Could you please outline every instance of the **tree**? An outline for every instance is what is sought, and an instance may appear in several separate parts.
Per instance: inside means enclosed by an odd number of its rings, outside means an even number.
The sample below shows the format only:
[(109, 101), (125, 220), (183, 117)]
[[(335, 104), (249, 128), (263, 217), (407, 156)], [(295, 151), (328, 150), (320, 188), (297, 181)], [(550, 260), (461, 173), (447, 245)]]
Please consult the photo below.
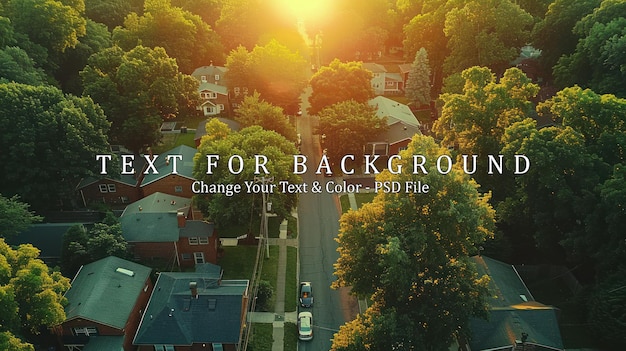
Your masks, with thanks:
[(620, 96), (626, 96), (626, 67), (624, 63), (626, 59), (625, 51), (626, 45), (626, 4), (620, 1), (604, 0), (596, 9), (578, 22), (574, 28), (574, 32), (579, 38), (574, 53), (562, 56), (554, 68), (555, 82), (563, 87), (577, 84), (583, 87), (588, 87), (599, 93), (610, 93)]
[(66, 302), (63, 295), (70, 287), (69, 280), (57, 272), (53, 272), (38, 258), (39, 250), (28, 243), (13, 249), (0, 238), (0, 309), (3, 313), (1, 318), (3, 323), (1, 327), (0, 345), (5, 344), (12, 345), (6, 349), (25, 350), (32, 350), (28, 344), (21, 343), (11, 335), (38, 334), (41, 327), (49, 327), (60, 324), (66, 318), (63, 306)]
[[(379, 309), (381, 318), (371, 323), (382, 330), (387, 327), (385, 320), (398, 320), (396, 331), (401, 330), (403, 323), (409, 320), (411, 333), (405, 333), (404, 345), (410, 350), (412, 346), (425, 350), (447, 350), (454, 336), (460, 331), (466, 330), (470, 316), (486, 316), (487, 277), (479, 277), (468, 256), (478, 253), (478, 246), (491, 236), (494, 228), (494, 211), (488, 203), (489, 197), (478, 194), (476, 185), (457, 165), (446, 175), (434, 171), (437, 157), (448, 154), (447, 148), (439, 147), (431, 137), (415, 135), (405, 151), (400, 152), (401, 158), (393, 167), (402, 167), (398, 175), (385, 171), (378, 176), (378, 181), (397, 181), (401, 183), (416, 181), (429, 184), (431, 193), (418, 195), (406, 192), (378, 193), (373, 201), (355, 211), (351, 211), (341, 216), (338, 243), (339, 257), (334, 267), (337, 279), (332, 286), (350, 286), (353, 293), (370, 297)], [(412, 154), (425, 156), (425, 169), (432, 171), (427, 174), (412, 174)], [(388, 343), (383, 349), (392, 349)]]
[(574, 52), (578, 41), (578, 37), (573, 31), (575, 24), (586, 15), (590, 13), (600, 4), (601, 0), (583, 0), (574, 2), (567, 0), (555, 0), (549, 6), (544, 18), (534, 26), (532, 34), (533, 41), (533, 46), (542, 50), (539, 60), (546, 71), (551, 72), (553, 67), (562, 55), (568, 55)]
[(345, 155), (350, 154), (355, 155), (356, 160), (363, 160), (363, 147), (372, 136), (378, 135), (386, 130), (387, 126), (386, 119), (377, 116), (374, 108), (366, 104), (357, 102), (352, 100), (337, 103), (326, 108), (319, 112), (319, 124), (316, 132), (321, 135), (325, 134), (325, 141), (323, 147), (327, 149), (328, 155), (331, 160), (339, 160)]
[(13, 82), (34, 85), (42, 85), (46, 80), (45, 73), (41, 69), (36, 67), (34, 62), (23, 49), (13, 46), (0, 49), (0, 82)]
[[(246, 183), (252, 184), (257, 176), (274, 177), (273, 184), (277, 184), (281, 181), (287, 181), (294, 184), (301, 183), (301, 178), (293, 173), (293, 155), (297, 153), (294, 144), (276, 132), (264, 130), (259, 126), (252, 126), (237, 132), (232, 132), (222, 139), (203, 138), (194, 161), (194, 177), (208, 184), (238, 184), (242, 187), (239, 193), (227, 194), (223, 192), (207, 195), (198, 196), (199, 207), (207, 216), (219, 226), (234, 224), (246, 224), (258, 217), (262, 204), (261, 193), (248, 193)], [(297, 201), (297, 195), (292, 193), (273, 192), (269, 195), (272, 203), (272, 212), (276, 213), (280, 218), (286, 218), (291, 212)], [(229, 159), (235, 155), (240, 155), (243, 160), (243, 169), (239, 174), (235, 174), (228, 169)], [(260, 174), (255, 174), (255, 155), (263, 155), (267, 157), (267, 174), (259, 170)], [(211, 173), (207, 174), (207, 155), (219, 155), (218, 166), (213, 168)], [(239, 167), (238, 160), (233, 160), (234, 167)]]
[(176, 61), (168, 56), (164, 49), (158, 47), (154, 49), (138, 46), (126, 53), (120, 48), (115, 46), (92, 55), (89, 59), (88, 64), (81, 73), (84, 87), (84, 94), (89, 96), (101, 105), (111, 123), (110, 139), (115, 143), (121, 144), (136, 152), (159, 141), (161, 137), (159, 127), (163, 120), (177, 116), (194, 114), (200, 97), (197, 92), (198, 82), (193, 77), (179, 73)]
[(624, 270), (624, 266), (621, 266), (612, 274), (594, 287), (593, 294), (589, 302), (589, 323), (592, 327), (592, 329), (605, 346), (614, 349), (621, 349), (626, 347), (626, 335), (625, 331), (626, 321), (625, 317), (626, 309), (626, 274)]
[(244, 98), (243, 102), (235, 111), (235, 119), (244, 127), (255, 125), (261, 126), (264, 129), (274, 131), (282, 135), (288, 140), (296, 142), (296, 130), (290, 122), (288, 117), (284, 115), (282, 109), (267, 102), (260, 99), (259, 93), (255, 93)]
[(127, 52), (138, 45), (155, 48), (160, 47), (164, 48), (169, 57), (175, 58), (179, 67), (182, 72), (189, 74), (196, 68), (211, 62), (223, 63), (223, 50), (216, 33), (200, 17), (178, 7), (172, 6), (169, 0), (146, 0), (144, 7), (143, 15), (140, 16), (136, 13), (132, 13), (124, 20), (124, 27), (118, 27), (113, 30), (113, 40)]
[(444, 64), (444, 71), (447, 75), (462, 71), (467, 68), (474, 66), (487, 66), (499, 73), (509, 66), (509, 62), (518, 57), (520, 48), (528, 42), (533, 21), (532, 16), (508, 0), (470, 0), (463, 6), (452, 9), (446, 15), (444, 32), (448, 40), (448, 47), (451, 53), (446, 58)]
[(257, 299), (256, 304), (256, 311), (268, 311), (270, 303), (273, 293), (274, 293), (273, 288), (270, 282), (266, 280), (260, 280), (259, 283), (258, 290), (256, 296)]
[[(465, 80), (462, 94), (444, 94), (440, 97), (444, 102), (440, 117), (433, 125), (433, 131), (437, 138), (441, 139), (444, 146), (456, 146), (460, 155), (479, 155), (473, 176), (481, 186), (481, 191), (486, 192), (490, 190), (494, 190), (494, 195), (499, 201), (503, 198), (510, 183), (498, 184), (505, 181), (505, 177), (494, 177), (488, 174), (487, 159), (486, 155), (498, 155), (503, 146), (502, 138), (507, 127), (530, 116), (533, 110), (531, 99), (538, 93), (539, 87), (535, 84), (520, 70), (516, 68), (512, 68), (505, 71), (503, 76), (498, 82), (489, 68), (472, 67), (463, 71), (462, 76)], [(467, 169), (471, 172), (473, 167)]]
[(111, 32), (115, 27), (123, 25), (124, 19), (132, 10), (132, 6), (131, 1), (123, 0), (84, 0), (85, 6), (85, 15), (90, 19), (96, 22), (106, 25)]
[(0, 169), (3, 175), (0, 191), (4, 196), (18, 195), (35, 209), (55, 208), (68, 199), (73, 198), (75, 186), (81, 178), (95, 174), (98, 168), (94, 161), (95, 155), (109, 152), (109, 146), (106, 136), (109, 126), (101, 108), (88, 97), (64, 96), (62, 92), (56, 88), (47, 86), (32, 86), (13, 83), (0, 84), (0, 124), (11, 127), (4, 132), (0, 144), (0, 149), (6, 150), (0, 154)]
[(362, 67), (361, 62), (348, 62), (344, 63), (336, 59), (327, 66), (324, 66), (315, 73), (310, 81), (312, 92), (309, 98), (310, 106), (308, 110), (309, 114), (316, 114), (325, 108), (342, 101), (353, 100), (359, 103), (365, 103), (375, 95), (371, 86), (372, 73)]
[(64, 1), (48, 0), (43, 1), (37, 0), (15, 0), (7, 2), (6, 11), (16, 31), (27, 35), (32, 42), (46, 48), (49, 53), (62, 52), (69, 48), (73, 47), (78, 43), (78, 39), (85, 34), (86, 21), (81, 14), (84, 10), (84, 5), (82, 1), (71, 2), (71, 5)]
[(10, 333), (5, 331), (6, 332), (0, 332), (0, 346), (3, 350), (12, 351), (33, 351), (35, 350), (32, 344), (27, 343), (23, 342), (18, 338), (14, 336)]
[(405, 92), (408, 99), (418, 107), (422, 105), (426, 105), (430, 103), (431, 99), (431, 93), (430, 70), (427, 53), (425, 49), (421, 48), (416, 54), (409, 74)]
[(297, 53), (292, 52), (288, 48), (277, 41), (273, 39), (264, 46), (257, 45), (250, 53), (244, 47), (239, 47), (228, 56), (226, 66), (230, 70), (226, 74), (229, 90), (245, 90), (238, 95), (234, 95), (236, 100), (241, 100), (247, 90), (250, 94), (257, 90), (263, 100), (280, 107), (288, 114), (294, 114), (299, 110), (300, 96), (306, 85), (306, 61)]
[(11, 238), (25, 230), (33, 223), (40, 222), (43, 218), (34, 214), (33, 212), (29, 211), (29, 205), (26, 203), (20, 202), (18, 196), (14, 196), (8, 199), (0, 194), (0, 228), (2, 228), (2, 232), (0, 233), (0, 237), (7, 238)]
[(110, 256), (116, 256), (125, 259), (130, 259), (131, 256), (128, 244), (123, 237), (119, 220), (109, 212), (106, 219), (101, 223), (96, 223), (93, 227), (88, 230), (82, 225), (73, 226), (64, 234), (63, 239), (61, 258), (61, 264), (62, 272), (68, 276), (74, 276), (81, 266)]
[(268, 21), (259, 21), (259, 16), (268, 14), (263, 10), (261, 2), (257, 0), (229, 0), (224, 2), (221, 11), (220, 16), (215, 25), (216, 31), (222, 39), (222, 43), (227, 53), (240, 46), (250, 50), (258, 43), (258, 39), (265, 30)]

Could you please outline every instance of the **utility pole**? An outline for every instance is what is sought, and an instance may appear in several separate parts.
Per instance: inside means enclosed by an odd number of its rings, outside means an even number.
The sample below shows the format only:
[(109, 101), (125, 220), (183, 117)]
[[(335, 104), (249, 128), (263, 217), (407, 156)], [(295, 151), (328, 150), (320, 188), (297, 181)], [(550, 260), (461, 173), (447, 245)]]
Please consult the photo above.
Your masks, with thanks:
[[(261, 192), (262, 198), (262, 213), (260, 233), (260, 240), (265, 240), (266, 252), (266, 258), (270, 258), (269, 249), (268, 223), (268, 216), (267, 212), (271, 210), (271, 202), (268, 202), (267, 197), (268, 197), (268, 193), (264, 191)], [(255, 177), (254, 180), (256, 183), (260, 183), (264, 185), (274, 182), (274, 177)], [(264, 190), (266, 186), (262, 186), (262, 190)]]

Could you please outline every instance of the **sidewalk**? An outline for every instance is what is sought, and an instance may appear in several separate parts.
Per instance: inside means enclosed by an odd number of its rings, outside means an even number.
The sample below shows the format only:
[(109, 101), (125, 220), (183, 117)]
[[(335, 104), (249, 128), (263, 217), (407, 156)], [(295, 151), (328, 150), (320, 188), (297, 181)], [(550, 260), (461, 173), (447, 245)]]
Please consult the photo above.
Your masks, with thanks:
[[(273, 338), (272, 351), (283, 351), (284, 347), (284, 322), (297, 323), (297, 312), (289, 312), (285, 313), (285, 284), (287, 260), (287, 246), (298, 247), (298, 239), (287, 239), (287, 219), (280, 224), (279, 238), (269, 238), (269, 244), (279, 246), (279, 250), (277, 274), (275, 308), (274, 312), (249, 312), (248, 315), (249, 320), (254, 323), (273, 323)], [(292, 214), (297, 218), (297, 213)]]

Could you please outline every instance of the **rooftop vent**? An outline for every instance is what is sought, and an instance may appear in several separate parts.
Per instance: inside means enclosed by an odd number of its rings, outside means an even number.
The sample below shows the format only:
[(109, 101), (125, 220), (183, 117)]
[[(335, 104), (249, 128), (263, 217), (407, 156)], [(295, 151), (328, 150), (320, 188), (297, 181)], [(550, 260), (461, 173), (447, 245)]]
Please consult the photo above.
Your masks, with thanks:
[(118, 267), (116, 270), (116, 272), (126, 275), (130, 277), (133, 277), (135, 274), (135, 272), (124, 268)]

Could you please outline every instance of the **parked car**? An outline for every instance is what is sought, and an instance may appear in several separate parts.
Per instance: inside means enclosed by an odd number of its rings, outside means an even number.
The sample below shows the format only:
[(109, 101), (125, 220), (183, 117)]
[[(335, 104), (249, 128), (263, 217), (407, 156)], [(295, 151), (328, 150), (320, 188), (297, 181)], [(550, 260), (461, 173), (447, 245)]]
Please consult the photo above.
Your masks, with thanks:
[(300, 285), (300, 305), (303, 307), (312, 307), (313, 303), (313, 300), (312, 287), (310, 282), (301, 282)]
[(298, 336), (299, 340), (312, 340), (313, 336), (312, 323), (312, 312), (300, 312), (298, 315), (298, 331), (299, 335)]

